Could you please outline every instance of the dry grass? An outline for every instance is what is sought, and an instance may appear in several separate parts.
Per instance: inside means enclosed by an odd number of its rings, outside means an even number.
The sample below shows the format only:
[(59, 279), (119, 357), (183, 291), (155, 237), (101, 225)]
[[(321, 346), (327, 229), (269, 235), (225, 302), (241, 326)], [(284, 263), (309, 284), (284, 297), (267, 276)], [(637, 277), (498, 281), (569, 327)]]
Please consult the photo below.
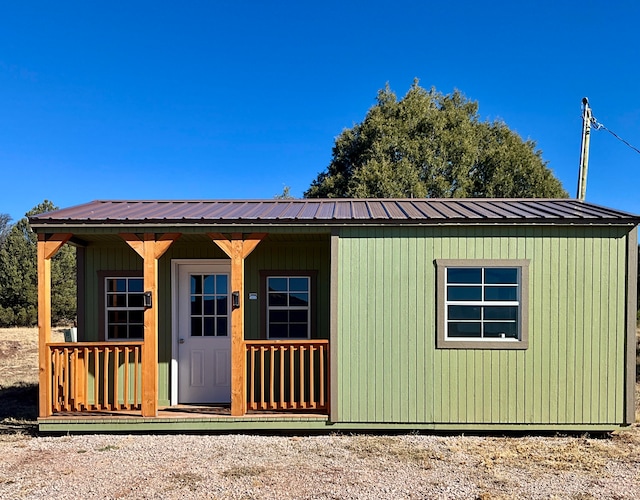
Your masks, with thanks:
[[(38, 343), (37, 328), (0, 328), (0, 387), (7, 387), (38, 384)], [(64, 341), (63, 329), (54, 329), (52, 336), (52, 341)]]
[(362, 460), (384, 457), (396, 461), (426, 469), (433, 467), (437, 463), (464, 463), (487, 471), (500, 468), (506, 469), (515, 467), (527, 470), (532, 477), (541, 476), (552, 471), (563, 472), (597, 473), (603, 471), (610, 462), (640, 463), (640, 430), (637, 426), (613, 433), (610, 438), (574, 437), (551, 437), (531, 436), (509, 437), (477, 437), (453, 436), (441, 439), (442, 447), (428, 448), (416, 446), (410, 441), (397, 436), (377, 435), (354, 435), (344, 447), (354, 456)]
[(400, 440), (393, 436), (377, 435), (355, 435), (345, 447), (348, 450), (357, 457), (363, 459), (378, 458), (384, 456), (397, 461), (405, 463), (410, 463), (425, 468), (431, 468), (431, 460), (440, 460), (444, 458), (438, 453), (431, 450), (413, 446), (408, 441)]
[[(0, 330), (0, 439), (16, 439), (23, 434), (31, 434), (35, 432), (37, 415), (38, 383), (38, 345), (37, 328), (5, 328)], [(55, 329), (52, 335), (52, 341), (64, 341), (63, 329)]]
[(541, 437), (498, 438), (486, 437), (479, 440), (454, 441), (450, 447), (453, 452), (477, 457), (478, 466), (488, 469), (496, 467), (525, 466), (534, 477), (552, 471), (601, 472), (610, 461), (640, 463), (640, 436), (637, 430), (631, 432), (625, 431), (616, 433), (609, 439), (596, 439), (585, 437), (557, 437), (553, 438)]
[(244, 466), (244, 465), (225, 470), (222, 472), (222, 476), (226, 477), (235, 478), (248, 477), (259, 476), (264, 474), (268, 472), (268, 468), (261, 466)]

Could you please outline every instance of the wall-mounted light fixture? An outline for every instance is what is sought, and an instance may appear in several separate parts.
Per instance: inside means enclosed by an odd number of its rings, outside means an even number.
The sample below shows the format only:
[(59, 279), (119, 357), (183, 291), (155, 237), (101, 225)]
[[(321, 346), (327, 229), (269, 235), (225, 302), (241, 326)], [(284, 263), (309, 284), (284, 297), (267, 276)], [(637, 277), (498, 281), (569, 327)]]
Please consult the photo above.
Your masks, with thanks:
[(239, 291), (233, 291), (232, 294), (232, 308), (235, 309), (236, 309), (240, 307), (240, 295)]
[(145, 291), (143, 295), (143, 304), (144, 308), (151, 308), (152, 306), (152, 292), (150, 291)]

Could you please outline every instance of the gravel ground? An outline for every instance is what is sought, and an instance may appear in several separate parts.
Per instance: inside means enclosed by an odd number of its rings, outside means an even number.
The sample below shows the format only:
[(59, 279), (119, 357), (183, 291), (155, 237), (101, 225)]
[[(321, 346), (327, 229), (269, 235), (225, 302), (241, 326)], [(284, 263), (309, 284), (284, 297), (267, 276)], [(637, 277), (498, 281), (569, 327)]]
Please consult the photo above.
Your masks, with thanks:
[(33, 438), (19, 435), (0, 436), (0, 498), (23, 499), (57, 498), (164, 499), (338, 498), (387, 499), (416, 498), (487, 499), (508, 498), (640, 499), (640, 439), (636, 430), (622, 432), (606, 440), (581, 437), (528, 437), (516, 438), (406, 435), (400, 436), (363, 435), (291, 436), (223, 435), (95, 435)]

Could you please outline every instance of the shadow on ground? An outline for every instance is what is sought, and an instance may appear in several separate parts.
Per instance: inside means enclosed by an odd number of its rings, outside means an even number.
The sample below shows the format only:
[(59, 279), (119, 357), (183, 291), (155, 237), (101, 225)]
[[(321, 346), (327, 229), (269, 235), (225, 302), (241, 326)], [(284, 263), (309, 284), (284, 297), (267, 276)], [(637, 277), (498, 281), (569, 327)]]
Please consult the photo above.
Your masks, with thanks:
[(9, 387), (0, 387), (0, 434), (14, 433), (21, 432), (32, 434), (36, 434), (37, 428), (38, 388), (38, 384), (22, 384)]

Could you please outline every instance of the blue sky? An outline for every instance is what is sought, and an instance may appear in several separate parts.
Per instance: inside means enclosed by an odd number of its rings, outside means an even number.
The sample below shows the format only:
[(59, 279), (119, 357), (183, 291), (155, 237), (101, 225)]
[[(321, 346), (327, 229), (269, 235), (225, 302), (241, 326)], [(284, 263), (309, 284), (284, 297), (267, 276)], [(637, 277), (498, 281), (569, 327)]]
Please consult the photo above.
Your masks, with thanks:
[[(62, 208), (96, 199), (193, 199), (272, 198), (287, 185), (298, 198), (329, 162), (334, 138), (344, 129), (362, 120), (386, 81), (399, 96), (404, 95), (416, 76), (424, 87), (448, 93), (456, 88), (478, 103), (482, 119), (502, 119), (524, 138), (533, 138), (569, 194), (575, 197), (580, 147), (582, 97), (588, 96), (597, 121), (640, 148), (640, 43), (637, 26), (640, 15), (640, 3), (633, 1), (447, 1), (381, 1), (266, 2), (262, 1), (104, 2), (21, 2), (0, 1), (0, 211), (17, 219), (46, 198)], [(592, 132), (587, 201), (640, 214), (640, 155), (603, 130)]]

